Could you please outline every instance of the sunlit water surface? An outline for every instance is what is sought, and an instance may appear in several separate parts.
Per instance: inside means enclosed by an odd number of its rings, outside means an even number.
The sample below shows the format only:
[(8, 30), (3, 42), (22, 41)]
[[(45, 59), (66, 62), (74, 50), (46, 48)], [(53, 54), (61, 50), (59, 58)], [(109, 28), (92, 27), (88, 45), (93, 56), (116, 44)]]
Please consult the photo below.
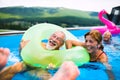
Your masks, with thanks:
[[(111, 44), (104, 44), (104, 50), (106, 53), (109, 59), (109, 63), (112, 67), (112, 70), (116, 79), (117, 80), (119, 80), (120, 78), (119, 74), (120, 72), (120, 34), (118, 35), (113, 35), (112, 38), (113, 43)], [(0, 36), (0, 47), (6, 47), (10, 49), (11, 51), (8, 61), (7, 65), (5, 66), (9, 66), (12, 65), (17, 62), (21, 61), (21, 59), (19, 55), (19, 44), (22, 37), (22, 34), (15, 34), (17, 35), (12, 35)], [(99, 63), (87, 63), (89, 64), (79, 67), (80, 73), (80, 74), (77, 79), (78, 80), (109, 80), (109, 79), (106, 73), (104, 72), (105, 68), (104, 66)], [(20, 73), (16, 74), (14, 78), (11, 80), (38, 80), (38, 79), (27, 75), (26, 73)], [(71, 33), (76, 36), (79, 40), (83, 42), (84, 40), (84, 34), (90, 30), (70, 30)], [(57, 71), (55, 70), (49, 70), (50, 73), (53, 74)]]

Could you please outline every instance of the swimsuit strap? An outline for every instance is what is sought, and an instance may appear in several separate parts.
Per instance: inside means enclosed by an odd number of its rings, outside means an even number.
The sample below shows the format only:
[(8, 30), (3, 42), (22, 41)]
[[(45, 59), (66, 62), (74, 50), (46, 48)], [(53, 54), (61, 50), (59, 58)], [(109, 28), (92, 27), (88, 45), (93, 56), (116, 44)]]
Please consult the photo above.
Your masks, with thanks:
[(103, 54), (105, 54), (103, 50), (96, 59), (95, 61), (97, 61), (98, 58)]

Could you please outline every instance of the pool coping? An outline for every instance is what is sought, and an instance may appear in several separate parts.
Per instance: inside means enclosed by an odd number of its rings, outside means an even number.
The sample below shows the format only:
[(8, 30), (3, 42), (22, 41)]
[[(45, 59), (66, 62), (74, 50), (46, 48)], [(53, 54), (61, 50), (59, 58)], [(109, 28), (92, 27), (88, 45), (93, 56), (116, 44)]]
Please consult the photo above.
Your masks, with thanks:
[(0, 35), (4, 35), (17, 34), (22, 34), (26, 31), (9, 31), (7, 32), (0, 32)]
[[(81, 30), (79, 29), (87, 30), (85, 29), (89, 30), (87, 29), (91, 30), (89, 29), (99, 28), (97, 27), (102, 28), (106, 27), (104, 26), (91, 26), (87, 27), (89, 26), (81, 27), (77, 26), (79, 27), (72, 27), (66, 28), (64, 29), (71, 30)], [(0, 35), (4, 35), (17, 34), (24, 34), (26, 30), (18, 30), (20, 31), (16, 30), (11, 30), (7, 32), (0, 32)], [(120, 25), (115, 25), (119, 28), (120, 28)]]
[[(4, 35), (17, 34), (24, 34), (26, 30), (22, 31), (24, 30), (20, 31), (21, 30), (17, 31), (19, 30), (10, 30), (12, 31), (4, 32), (0, 32), (0, 35)], [(69, 27), (71, 28), (66, 28), (64, 29), (71, 30), (76, 30), (83, 29), (83, 30), (95, 28), (97, 27)], [(100, 26), (101, 28), (105, 26)]]

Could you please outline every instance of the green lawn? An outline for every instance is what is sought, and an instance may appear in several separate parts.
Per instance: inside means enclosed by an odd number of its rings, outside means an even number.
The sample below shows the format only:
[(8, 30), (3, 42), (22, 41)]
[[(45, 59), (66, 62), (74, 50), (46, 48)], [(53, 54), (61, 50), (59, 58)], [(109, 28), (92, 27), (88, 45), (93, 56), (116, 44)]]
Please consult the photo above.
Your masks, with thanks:
[(0, 29), (0, 32), (6, 32), (11, 31), (11, 30)]

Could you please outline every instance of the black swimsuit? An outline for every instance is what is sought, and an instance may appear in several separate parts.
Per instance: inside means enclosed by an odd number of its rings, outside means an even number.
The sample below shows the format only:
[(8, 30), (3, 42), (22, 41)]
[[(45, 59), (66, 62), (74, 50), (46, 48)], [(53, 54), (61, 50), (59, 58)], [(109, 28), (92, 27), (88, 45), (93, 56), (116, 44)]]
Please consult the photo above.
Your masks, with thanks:
[(93, 61), (89, 61), (92, 62), (97, 62), (97, 61), (102, 54), (104, 54), (106, 53), (102, 51), (99, 55), (100, 56), (96, 56), (98, 57)]

